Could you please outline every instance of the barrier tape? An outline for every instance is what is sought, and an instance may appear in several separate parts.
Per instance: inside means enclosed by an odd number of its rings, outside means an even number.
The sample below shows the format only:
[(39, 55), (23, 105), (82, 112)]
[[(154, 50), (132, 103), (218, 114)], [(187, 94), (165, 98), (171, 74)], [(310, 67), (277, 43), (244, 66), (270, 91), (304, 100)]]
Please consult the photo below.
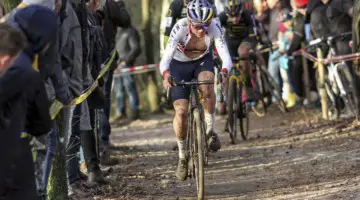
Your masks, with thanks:
[[(81, 103), (88, 98), (89, 95), (95, 90), (98, 85), (98, 80), (107, 72), (115, 58), (116, 52), (117, 51), (113, 50), (109, 59), (103, 65), (103, 67), (98, 76), (95, 80), (92, 86), (85, 90), (80, 96), (76, 98), (68, 105), (63, 104), (59, 101), (55, 99), (52, 104), (50, 108), (50, 113), (51, 119), (55, 119), (60, 110), (66, 106), (72, 106), (77, 105)], [(340, 56), (336, 56), (331, 58), (319, 59), (312, 55), (307, 53), (305, 49), (301, 49), (298, 51), (293, 53), (293, 55), (302, 55), (313, 62), (327, 64), (333, 62), (347, 61), (359, 59), (360, 57), (360, 53), (349, 54)], [(155, 70), (158, 68), (159, 64), (153, 64), (149, 65), (137, 66), (126, 68), (117, 68), (114, 72), (114, 77), (120, 77), (126, 75), (143, 73)], [(261, 52), (265, 52), (270, 50), (270, 48), (266, 48), (261, 50)]]
[(91, 87), (87, 88), (80, 96), (74, 99), (73, 100), (69, 105), (65, 105), (63, 104), (59, 101), (55, 99), (52, 104), (50, 108), (50, 115), (52, 120), (55, 119), (55, 118), (61, 110), (61, 109), (65, 107), (77, 105), (81, 103), (88, 98), (88, 97), (95, 89), (98, 86), (99, 82), (98, 84), (99, 79), (103, 77), (110, 67), (113, 62), (116, 55), (116, 51), (114, 50), (113, 50), (108, 60), (104, 62), (103, 66), (98, 76), (95, 80)]
[(305, 49), (302, 49), (298, 51), (293, 53), (293, 55), (302, 55), (306, 58), (313, 62), (317, 63), (328, 64), (334, 62), (350, 61), (359, 59), (360, 57), (360, 53), (347, 54), (345, 55), (335, 56), (330, 58), (320, 59), (308, 53)]
[(133, 74), (144, 73), (150, 71), (156, 70), (159, 66), (159, 64), (153, 64), (149, 65), (137, 66), (126, 68), (119, 68), (114, 71), (114, 77), (120, 77), (126, 75)]

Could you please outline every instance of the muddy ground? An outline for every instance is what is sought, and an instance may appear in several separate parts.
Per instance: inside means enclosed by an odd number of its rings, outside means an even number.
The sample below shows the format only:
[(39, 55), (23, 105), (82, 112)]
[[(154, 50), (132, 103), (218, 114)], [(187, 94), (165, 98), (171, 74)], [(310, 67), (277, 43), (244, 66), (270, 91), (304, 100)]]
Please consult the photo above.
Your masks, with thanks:
[[(360, 126), (351, 118), (342, 119), (338, 121), (325, 121), (320, 119), (320, 110), (313, 110), (297, 109), (285, 114), (282, 113), (275, 108), (271, 108), (266, 116), (261, 118), (251, 114), (249, 141), (239, 141), (234, 145), (229, 144), (229, 135), (223, 131), (225, 119), (217, 116), (216, 128), (222, 142), (222, 149), (209, 157), (209, 165), (205, 169), (205, 199), (328, 199), (360, 199)], [(196, 199), (196, 186), (193, 178), (183, 182), (177, 181), (174, 174), (178, 156), (177, 152), (174, 148), (176, 141), (170, 121), (170, 115), (153, 115), (118, 128), (114, 127), (112, 138), (115, 144), (123, 148), (113, 152), (112, 156), (120, 160), (120, 164), (114, 167), (114, 171), (109, 177), (111, 184), (102, 188), (103, 194), (96, 199), (167, 199)]]

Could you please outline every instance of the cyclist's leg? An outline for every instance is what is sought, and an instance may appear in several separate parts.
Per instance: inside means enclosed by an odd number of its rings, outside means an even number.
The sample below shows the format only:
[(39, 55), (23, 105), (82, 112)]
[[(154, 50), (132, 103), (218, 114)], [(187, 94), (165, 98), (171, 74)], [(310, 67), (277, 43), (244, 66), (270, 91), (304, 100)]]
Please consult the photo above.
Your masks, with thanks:
[[(185, 87), (175, 86), (170, 89), (170, 96), (174, 106), (175, 114), (173, 121), (173, 125), (175, 133), (176, 134), (179, 153), (179, 160), (176, 172), (176, 177), (180, 180), (185, 180), (187, 176), (187, 165), (185, 156), (186, 140), (187, 117), (188, 113), (188, 101), (190, 93), (190, 89)], [(193, 66), (192, 62), (180, 62), (173, 59), (170, 64), (170, 75), (174, 78), (176, 82), (185, 81), (190, 81), (193, 77)]]
[[(206, 130), (207, 138), (209, 138), (209, 148), (214, 151), (219, 150), (221, 146), (220, 141), (218, 137), (214, 132), (215, 114), (215, 105), (216, 101), (213, 83), (208, 85), (199, 85), (201, 91), (204, 109), (204, 113), (206, 126)], [(198, 65), (199, 65), (195, 71), (195, 77), (197, 76), (199, 81), (214, 81), (214, 74), (213, 61), (211, 55), (207, 54), (201, 59), (197, 61)]]
[[(253, 84), (252, 84), (250, 64), (248, 60), (242, 60), (240, 65), (241, 65), (243, 71), (246, 79), (245, 83), (246, 87), (246, 96), (248, 101), (256, 100), (255, 99), (255, 97), (253, 89)], [(250, 54), (250, 50), (254, 49), (256, 44), (256, 42), (249, 38), (245, 38), (238, 48), (238, 54), (240, 57), (247, 58)]]

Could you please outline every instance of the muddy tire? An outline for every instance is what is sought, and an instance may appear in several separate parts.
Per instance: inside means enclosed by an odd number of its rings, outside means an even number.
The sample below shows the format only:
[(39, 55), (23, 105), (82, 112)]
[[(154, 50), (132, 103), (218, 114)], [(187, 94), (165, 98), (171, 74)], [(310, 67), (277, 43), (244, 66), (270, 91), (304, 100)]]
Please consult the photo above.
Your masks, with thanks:
[(205, 199), (204, 198), (204, 176), (205, 154), (205, 145), (206, 147), (205, 138), (205, 132), (203, 128), (203, 121), (201, 118), (200, 110), (197, 108), (193, 110), (194, 124), (195, 126), (196, 134), (192, 134), (193, 139), (194, 138), (193, 142), (194, 148), (194, 155), (195, 174), (197, 189), (197, 195), (199, 200)]

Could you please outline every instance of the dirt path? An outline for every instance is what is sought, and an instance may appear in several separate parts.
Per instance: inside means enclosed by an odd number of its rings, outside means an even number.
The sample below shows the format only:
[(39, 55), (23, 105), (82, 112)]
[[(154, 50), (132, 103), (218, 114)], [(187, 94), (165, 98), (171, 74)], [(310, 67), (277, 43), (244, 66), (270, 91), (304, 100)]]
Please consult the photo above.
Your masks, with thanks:
[[(228, 135), (222, 131), (225, 120), (218, 116), (216, 128), (222, 142), (222, 148), (220, 152), (211, 155), (209, 159), (209, 165), (205, 170), (205, 191), (206, 199), (349, 199), (360, 199), (360, 126), (355, 124), (352, 119), (344, 119), (334, 122), (319, 120), (319, 110), (298, 110), (285, 114), (281, 113), (275, 109), (271, 109), (269, 114), (262, 119), (252, 115), (250, 137), (249, 141), (240, 141), (235, 145), (230, 145), (228, 141)], [(195, 199), (196, 193), (196, 187), (192, 178), (182, 182), (177, 181), (174, 174), (177, 158), (177, 152), (173, 149), (176, 142), (169, 116), (158, 116), (153, 120), (147, 120), (135, 122), (130, 126), (114, 129), (113, 140), (117, 145), (130, 148), (125, 151), (114, 151), (113, 156), (119, 159), (121, 164), (115, 167), (111, 176), (112, 184), (103, 188), (105, 194), (98, 199)]]

